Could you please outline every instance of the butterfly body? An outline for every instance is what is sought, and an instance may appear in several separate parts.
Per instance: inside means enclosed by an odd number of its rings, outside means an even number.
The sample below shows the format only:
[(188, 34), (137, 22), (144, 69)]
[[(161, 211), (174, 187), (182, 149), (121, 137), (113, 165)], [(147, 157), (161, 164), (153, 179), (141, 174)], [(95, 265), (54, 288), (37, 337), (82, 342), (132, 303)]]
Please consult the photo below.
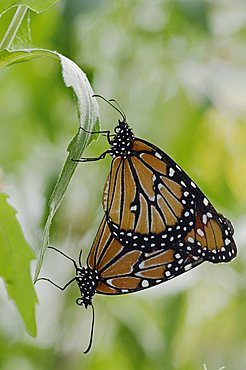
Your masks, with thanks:
[(76, 300), (77, 304), (86, 306), (84, 307), (86, 308), (92, 304), (92, 299), (94, 295), (96, 292), (96, 287), (98, 283), (99, 278), (98, 274), (96, 270), (91, 270), (88, 266), (82, 267), (77, 267), (76, 265), (76, 281), (80, 290), (81, 295), (82, 296)]

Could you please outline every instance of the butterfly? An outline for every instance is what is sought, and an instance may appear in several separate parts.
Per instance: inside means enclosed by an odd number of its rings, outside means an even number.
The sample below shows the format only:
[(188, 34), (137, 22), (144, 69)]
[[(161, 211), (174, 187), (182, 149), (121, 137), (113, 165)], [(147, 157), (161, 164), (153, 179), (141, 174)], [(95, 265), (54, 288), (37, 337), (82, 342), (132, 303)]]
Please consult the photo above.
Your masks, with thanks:
[(94, 294), (115, 295), (120, 295), (140, 291), (149, 288), (167, 281), (190, 270), (204, 261), (203, 257), (195, 257), (188, 253), (183, 249), (176, 249), (156, 250), (151, 252), (147, 252), (131, 246), (122, 245), (113, 235), (110, 229), (105, 216), (104, 216), (89, 253), (87, 260), (86, 266), (82, 266), (81, 256), (80, 252), (78, 264), (71, 258), (56, 248), (48, 246), (58, 252), (73, 262), (75, 269), (75, 275), (63, 288), (47, 278), (40, 278), (37, 280), (46, 280), (61, 290), (65, 290), (72, 282), (76, 281), (80, 291), (80, 296), (76, 301), (77, 304), (86, 308), (91, 306), (93, 314), (91, 332), (89, 344), (84, 353), (88, 353), (92, 344), (95, 316), (94, 307), (92, 301)]
[(121, 109), (112, 104), (113, 99), (107, 100), (99, 95), (93, 95), (103, 99), (116, 109), (122, 116), (115, 128), (112, 136), (109, 131), (103, 131), (107, 136), (110, 148), (97, 158), (82, 158), (78, 160), (84, 162), (102, 159), (108, 154), (112, 157), (111, 168), (103, 192), (103, 207), (109, 227), (114, 237), (123, 245), (129, 246), (140, 251), (150, 252), (158, 250), (182, 249), (187, 253), (197, 257), (200, 256), (205, 260), (215, 263), (222, 262), (227, 262), (235, 258), (237, 251), (235, 242), (233, 238), (234, 230), (231, 222), (216, 210), (208, 199), (193, 181), (180, 167), (177, 163), (158, 147), (142, 139), (135, 137), (132, 130), (127, 123), (125, 114)]

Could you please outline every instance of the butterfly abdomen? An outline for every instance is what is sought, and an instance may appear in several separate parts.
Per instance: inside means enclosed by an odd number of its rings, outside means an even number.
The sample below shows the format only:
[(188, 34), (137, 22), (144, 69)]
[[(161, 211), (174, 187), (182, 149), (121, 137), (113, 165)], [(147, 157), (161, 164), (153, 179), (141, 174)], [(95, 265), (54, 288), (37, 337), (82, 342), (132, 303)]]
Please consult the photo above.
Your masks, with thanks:
[(79, 298), (79, 302), (76, 302), (80, 305), (84, 305), (86, 309), (88, 305), (91, 305), (92, 299), (96, 291), (97, 283), (98, 285), (99, 278), (98, 274), (96, 270), (92, 270), (88, 267), (78, 267), (77, 270), (76, 280), (80, 290), (82, 298)]

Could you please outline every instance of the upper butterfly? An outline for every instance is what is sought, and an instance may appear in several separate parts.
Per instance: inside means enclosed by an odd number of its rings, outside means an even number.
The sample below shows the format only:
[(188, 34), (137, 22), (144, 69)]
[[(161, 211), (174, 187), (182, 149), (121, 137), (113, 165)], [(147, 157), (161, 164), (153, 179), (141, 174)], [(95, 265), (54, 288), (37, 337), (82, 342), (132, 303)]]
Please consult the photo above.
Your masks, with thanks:
[(231, 261), (236, 255), (237, 251), (233, 236), (234, 230), (231, 223), (222, 215), (218, 213), (202, 192), (184, 171), (165, 153), (161, 149), (146, 141), (135, 137), (132, 130), (127, 123), (125, 114), (113, 105), (122, 115), (122, 120), (119, 120), (113, 135), (106, 131), (110, 149), (103, 153), (97, 158), (82, 158), (78, 161), (88, 161), (102, 159), (109, 153), (113, 158), (110, 171), (103, 193), (103, 207), (110, 230), (114, 236), (119, 242), (127, 247), (142, 250), (149, 252), (156, 250), (177, 249), (181, 248), (188, 253), (197, 256), (214, 263)]

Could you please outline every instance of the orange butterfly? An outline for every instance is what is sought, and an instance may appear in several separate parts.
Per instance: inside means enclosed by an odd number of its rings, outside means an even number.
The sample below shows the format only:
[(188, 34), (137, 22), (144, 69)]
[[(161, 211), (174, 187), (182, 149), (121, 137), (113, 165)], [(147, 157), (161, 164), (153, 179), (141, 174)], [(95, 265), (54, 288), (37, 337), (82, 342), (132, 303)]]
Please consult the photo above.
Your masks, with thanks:
[(64, 287), (61, 287), (49, 279), (45, 278), (40, 278), (37, 280), (44, 280), (48, 281), (61, 290), (65, 290), (73, 281), (77, 282), (81, 295), (76, 301), (78, 305), (82, 305), (86, 308), (92, 305), (93, 314), (91, 334), (89, 344), (85, 354), (91, 349), (94, 325), (94, 308), (92, 301), (94, 293), (108, 295), (118, 295), (136, 292), (162, 283), (168, 281), (202, 263), (203, 257), (196, 257), (186, 253), (183, 249), (177, 250), (170, 249), (148, 252), (132, 247), (123, 246), (112, 234), (108, 225), (105, 216), (102, 221), (94, 241), (87, 259), (87, 264), (83, 267), (81, 261), (81, 252), (79, 258), (79, 265), (67, 255), (55, 248), (48, 247), (55, 250), (73, 262), (76, 272), (75, 277), (68, 282)]
[(122, 116), (114, 130), (114, 134), (110, 135), (110, 131), (103, 131), (107, 136), (110, 145), (110, 149), (101, 154), (98, 158), (82, 158), (78, 161), (84, 162), (102, 159), (109, 153), (112, 157), (111, 169), (103, 191), (103, 208), (111, 231), (115, 238), (123, 245), (148, 252), (159, 250), (182, 249), (187, 253), (196, 256), (200, 256), (204, 259), (214, 263), (223, 262), (228, 262), (236, 256), (237, 252), (233, 236), (234, 230), (229, 220), (215, 210), (207, 198), (190, 178), (170, 157), (159, 148), (148, 142), (135, 137), (126, 120), (126, 115), (109, 101), (103, 98), (119, 112)]

